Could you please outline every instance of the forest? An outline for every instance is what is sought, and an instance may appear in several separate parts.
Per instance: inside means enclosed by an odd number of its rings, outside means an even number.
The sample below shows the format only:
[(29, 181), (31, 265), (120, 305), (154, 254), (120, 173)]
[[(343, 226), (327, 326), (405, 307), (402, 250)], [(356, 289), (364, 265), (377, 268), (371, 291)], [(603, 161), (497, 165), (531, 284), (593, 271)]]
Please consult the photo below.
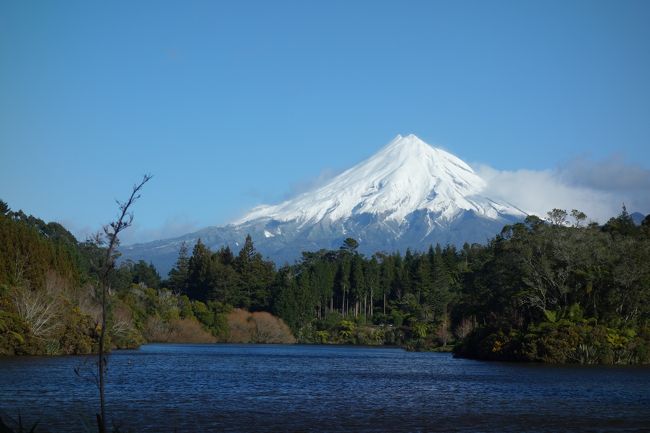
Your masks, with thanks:
[[(633, 364), (650, 362), (650, 216), (637, 226), (625, 209), (605, 224), (589, 223), (583, 212), (554, 209), (543, 219), (532, 215), (520, 223), (509, 225), (485, 245), (433, 245), (424, 251), (378, 252), (368, 257), (358, 252), (358, 241), (342, 238), (340, 249), (303, 252), (299, 262), (278, 267), (257, 251), (249, 235), (238, 253), (225, 246), (213, 252), (199, 240), (191, 249), (181, 246), (175, 267), (163, 279), (150, 263), (123, 261), (111, 275), (107, 330), (111, 348), (135, 347), (146, 342), (259, 342), (329, 344), (396, 345), (411, 350), (453, 351), (455, 356), (494, 360), (594, 364)], [(100, 328), (97, 286), (98, 264), (104, 247), (92, 241), (78, 241), (63, 226), (17, 212), (0, 200), (0, 354), (74, 354), (95, 352)]]

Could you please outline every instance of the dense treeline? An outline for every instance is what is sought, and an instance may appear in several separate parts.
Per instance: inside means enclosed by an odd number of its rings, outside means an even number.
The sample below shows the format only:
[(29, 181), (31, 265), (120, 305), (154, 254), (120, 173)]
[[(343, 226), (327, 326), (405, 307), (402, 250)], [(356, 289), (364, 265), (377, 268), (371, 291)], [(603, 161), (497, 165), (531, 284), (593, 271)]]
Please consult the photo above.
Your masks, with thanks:
[[(250, 236), (236, 255), (227, 246), (213, 252), (200, 241), (191, 250), (181, 247), (176, 265), (164, 281), (150, 263), (124, 261), (112, 275), (109, 323), (113, 347), (132, 347), (147, 341), (294, 341), (285, 325), (263, 312), (271, 312), (287, 323), (299, 341), (310, 343), (395, 344), (418, 350), (450, 350), (453, 345), (457, 355), (487, 359), (556, 362), (603, 363), (650, 363), (650, 218), (637, 227), (625, 210), (603, 225), (585, 224), (586, 216), (578, 211), (553, 210), (545, 221), (533, 216), (520, 223), (504, 227), (503, 231), (486, 245), (432, 246), (423, 252), (360, 254), (355, 239), (344, 240), (340, 249), (305, 252), (297, 263), (277, 268), (257, 251)], [(63, 227), (12, 211), (0, 202), (0, 353), (85, 353), (95, 349), (99, 313), (96, 292), (95, 267), (103, 250), (92, 242), (78, 242)]]
[(58, 223), (46, 223), (39, 219), (25, 215), (22, 211), (12, 212), (4, 202), (0, 201), (0, 284), (19, 284), (27, 280), (36, 288), (43, 288), (45, 284), (45, 276), (51, 271), (72, 282), (79, 283), (81, 278), (80, 270), (83, 260), (78, 253), (76, 239)]
[(28, 353), (87, 353), (93, 349), (93, 325), (89, 315), (83, 314), (79, 308), (79, 288), (87, 283), (85, 270), (89, 265), (82, 252), (85, 248), (78, 245), (76, 239), (58, 223), (48, 223), (20, 212), (12, 212), (5, 202), (0, 201), (0, 354)]
[(569, 215), (566, 211), (554, 209), (545, 221), (532, 215), (520, 223), (508, 226), (487, 245), (433, 246), (423, 253), (407, 251), (405, 255), (380, 253), (365, 257), (357, 252), (358, 243), (353, 239), (346, 239), (338, 251), (305, 252), (299, 263), (284, 266), (277, 270), (256, 251), (249, 236), (237, 257), (227, 247), (212, 253), (199, 241), (190, 258), (183, 249), (176, 268), (169, 273), (176, 289), (194, 299), (270, 311), (284, 319), (302, 342), (366, 344), (396, 344), (416, 349), (444, 348), (454, 342), (457, 355), (489, 359), (558, 362), (603, 363), (634, 363), (650, 361), (650, 218), (637, 227), (625, 210), (602, 226), (594, 223), (585, 224), (586, 215), (575, 210)]
[(222, 303), (253, 310), (264, 310), (270, 305), (271, 285), (274, 277), (275, 267), (272, 262), (264, 260), (261, 254), (255, 250), (251, 237), (247, 236), (244, 245), (236, 257), (229, 248), (225, 247), (214, 253), (199, 240), (193, 248), (192, 255), (188, 257), (185, 245), (181, 246), (178, 260), (175, 267), (170, 271), (169, 279), (166, 285), (173, 290), (184, 294), (193, 299), (204, 301), (218, 301)]
[[(105, 250), (92, 241), (78, 242), (71, 233), (57, 223), (48, 223), (19, 211), (14, 213), (5, 202), (0, 201), (0, 354), (82, 354), (96, 351), (101, 324), (101, 306), (97, 280), (99, 269)], [(223, 341), (248, 342), (293, 342), (293, 336), (284, 323), (266, 313), (253, 314), (237, 309), (226, 303), (188, 298), (185, 294), (164, 287), (174, 287), (175, 276), (164, 282), (154, 267), (142, 261), (134, 262), (123, 262), (111, 275), (107, 330), (109, 346), (117, 348), (135, 347), (147, 341), (208, 342)]]
[(458, 294), (460, 286), (458, 261), (462, 259), (453, 246), (430, 248), (426, 254), (407, 252), (403, 258), (400, 254), (377, 254), (368, 259), (357, 252), (358, 243), (353, 239), (346, 239), (339, 251), (305, 252), (299, 264), (282, 266), (277, 272), (273, 263), (264, 259), (256, 250), (249, 235), (236, 257), (227, 246), (213, 253), (199, 240), (188, 258), (186, 247), (181, 248), (176, 266), (171, 270), (168, 286), (192, 299), (249, 309), (270, 311), (282, 318), (304, 342), (324, 342), (374, 344), (411, 344), (421, 347), (445, 344), (450, 340), (448, 326), (448, 306)]
[(400, 253), (387, 254), (379, 253), (367, 258), (356, 252), (357, 242), (348, 238), (339, 251), (321, 251), (314, 253), (304, 253), (301, 262), (293, 266), (285, 266), (277, 272), (272, 310), (285, 320), (306, 341), (358, 343), (387, 343), (419, 348), (444, 346), (451, 340), (449, 317), (450, 307), (460, 294), (460, 278), (462, 255), (453, 246), (429, 248), (425, 254), (407, 250), (403, 258)]
[(566, 211), (556, 209), (549, 213), (549, 224), (531, 216), (524, 223), (508, 226), (487, 247), (478, 249), (468, 261), (469, 266), (459, 304), (455, 308), (456, 314), (472, 318), (479, 326), (457, 348), (457, 355), (488, 359), (588, 363), (627, 363), (650, 362), (650, 217), (646, 217), (640, 226), (636, 226), (625, 210), (602, 226), (594, 224), (583, 226), (585, 215), (573, 210), (573, 225), (568, 225)]

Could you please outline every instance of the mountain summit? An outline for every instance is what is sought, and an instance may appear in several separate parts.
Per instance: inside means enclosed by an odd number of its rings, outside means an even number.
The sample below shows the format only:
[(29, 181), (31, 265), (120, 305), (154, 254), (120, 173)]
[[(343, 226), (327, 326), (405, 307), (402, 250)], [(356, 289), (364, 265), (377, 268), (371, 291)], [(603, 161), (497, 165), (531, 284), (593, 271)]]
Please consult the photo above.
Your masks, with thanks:
[(408, 215), (419, 210), (426, 210), (437, 223), (449, 222), (463, 211), (472, 211), (481, 216), (494, 219), (498, 218), (500, 213), (518, 215), (522, 212), (513, 207), (496, 203), (479, 195), (486, 183), (463, 161), (442, 149), (432, 147), (412, 134), (404, 137), (399, 135), (375, 155), (340, 174), (323, 186), (278, 205), (257, 207), (235, 224), (241, 224), (261, 219), (270, 219), (278, 221), (296, 221), (302, 224), (312, 224), (325, 220), (338, 221), (366, 214), (376, 216), (386, 221), (403, 222)]
[(304, 251), (339, 247), (345, 238), (352, 237), (359, 241), (361, 251), (367, 253), (408, 249), (424, 249), (433, 243), (445, 243), (483, 242), (500, 231), (503, 225), (524, 218), (526, 214), (512, 205), (497, 202), (481, 195), (487, 184), (465, 162), (444, 150), (429, 145), (411, 133), (406, 136), (399, 135), (374, 155), (333, 178), (325, 184), (277, 205), (264, 205), (255, 208), (236, 222), (223, 227), (212, 227), (174, 239), (134, 245), (121, 248), (125, 258), (150, 260), (164, 273), (172, 266), (181, 242), (192, 244), (199, 238), (213, 249), (227, 245), (236, 250), (249, 232), (260, 251), (278, 262), (294, 260)]

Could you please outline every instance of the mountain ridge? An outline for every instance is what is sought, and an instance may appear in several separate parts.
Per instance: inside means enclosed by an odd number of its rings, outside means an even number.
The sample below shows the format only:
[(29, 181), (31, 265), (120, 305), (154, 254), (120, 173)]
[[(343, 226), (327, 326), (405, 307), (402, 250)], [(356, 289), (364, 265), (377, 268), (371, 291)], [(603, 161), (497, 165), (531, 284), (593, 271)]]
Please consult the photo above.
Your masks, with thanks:
[(181, 243), (193, 244), (200, 238), (205, 244), (214, 249), (227, 245), (237, 250), (247, 234), (251, 235), (257, 248), (268, 257), (279, 263), (299, 258), (302, 251), (338, 248), (345, 237), (353, 237), (359, 241), (361, 252), (394, 251), (408, 248), (423, 249), (435, 243), (460, 245), (465, 242), (484, 242), (500, 231), (503, 225), (520, 220), (526, 216), (525, 212), (510, 204), (496, 201), (482, 195), (487, 183), (468, 164), (445, 150), (431, 146), (412, 134), (405, 136), (399, 135), (373, 155), (339, 174), (324, 184), (278, 204), (257, 206), (241, 218), (228, 225), (208, 227), (176, 238), (126, 246), (121, 249), (124, 258), (150, 260), (162, 273), (172, 267)]

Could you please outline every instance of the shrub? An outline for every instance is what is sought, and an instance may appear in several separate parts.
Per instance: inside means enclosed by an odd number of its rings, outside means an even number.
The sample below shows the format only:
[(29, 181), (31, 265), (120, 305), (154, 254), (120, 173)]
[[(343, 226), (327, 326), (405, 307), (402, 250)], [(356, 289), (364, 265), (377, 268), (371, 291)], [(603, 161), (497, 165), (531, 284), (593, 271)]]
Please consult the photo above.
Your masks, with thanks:
[(245, 310), (239, 309), (235, 309), (227, 315), (228, 331), (227, 341), (234, 343), (281, 343), (292, 344), (296, 341), (288, 326), (280, 319), (266, 312), (259, 312), (251, 313)]

